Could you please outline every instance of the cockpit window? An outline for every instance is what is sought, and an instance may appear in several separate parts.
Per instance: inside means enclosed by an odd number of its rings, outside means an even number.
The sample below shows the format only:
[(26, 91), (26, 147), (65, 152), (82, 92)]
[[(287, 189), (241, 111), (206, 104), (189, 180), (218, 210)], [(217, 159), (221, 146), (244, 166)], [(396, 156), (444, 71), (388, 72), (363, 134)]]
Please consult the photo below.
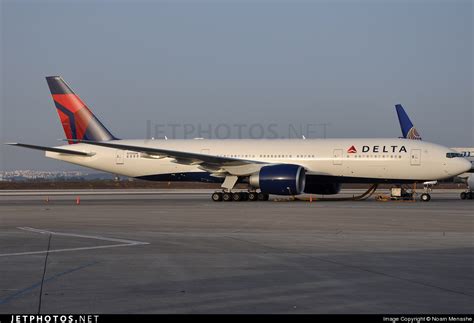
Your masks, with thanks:
[(448, 158), (463, 157), (463, 154), (454, 152), (450, 152), (446, 154), (447, 159)]

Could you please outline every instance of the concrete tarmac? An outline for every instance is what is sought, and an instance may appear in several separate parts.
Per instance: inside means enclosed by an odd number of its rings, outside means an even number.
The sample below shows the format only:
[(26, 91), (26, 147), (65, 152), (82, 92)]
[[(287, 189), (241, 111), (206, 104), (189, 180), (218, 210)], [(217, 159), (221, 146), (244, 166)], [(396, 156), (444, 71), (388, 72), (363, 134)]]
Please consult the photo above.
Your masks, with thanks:
[(39, 294), (48, 242), (51, 237), (42, 297), (41, 312), (48, 313), (471, 313), (474, 306), (474, 200), (459, 200), (459, 191), (434, 192), (431, 202), (379, 202), (372, 199), (354, 202), (212, 202), (208, 192), (188, 192), (181, 194), (165, 194), (83, 195), (78, 206), (73, 194), (51, 197), (48, 203), (44, 201), (45, 196), (0, 196), (0, 313), (34, 313), (38, 311)]

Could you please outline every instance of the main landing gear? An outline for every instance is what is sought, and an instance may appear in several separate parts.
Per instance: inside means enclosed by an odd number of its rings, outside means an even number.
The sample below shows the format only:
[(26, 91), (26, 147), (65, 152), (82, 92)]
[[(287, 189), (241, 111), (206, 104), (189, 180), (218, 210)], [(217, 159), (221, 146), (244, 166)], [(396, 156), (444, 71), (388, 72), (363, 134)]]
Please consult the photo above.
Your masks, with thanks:
[(214, 192), (211, 197), (214, 202), (226, 201), (230, 202), (232, 201), (236, 202), (241, 201), (268, 201), (269, 199), (269, 194), (261, 193), (262, 192), (259, 193), (252, 191), (248, 192)]
[(241, 201), (269, 201), (269, 195), (261, 192), (256, 193), (255, 189), (249, 186), (248, 191), (232, 192), (238, 180), (238, 176), (228, 175), (225, 179), (222, 185), (222, 191), (217, 191), (212, 194), (212, 199), (214, 202), (227, 201), (232, 201), (236, 202)]

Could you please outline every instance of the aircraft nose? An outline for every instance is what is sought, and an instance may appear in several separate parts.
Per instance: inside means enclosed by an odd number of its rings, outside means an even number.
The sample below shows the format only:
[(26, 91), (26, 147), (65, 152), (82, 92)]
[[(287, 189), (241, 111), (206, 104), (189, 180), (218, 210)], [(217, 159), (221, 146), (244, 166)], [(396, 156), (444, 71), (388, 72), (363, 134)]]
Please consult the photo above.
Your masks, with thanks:
[(451, 166), (451, 171), (450, 173), (455, 176), (456, 175), (457, 175), (470, 171), (473, 166), (470, 161), (464, 158), (454, 158), (453, 163), (454, 161), (452, 168)]

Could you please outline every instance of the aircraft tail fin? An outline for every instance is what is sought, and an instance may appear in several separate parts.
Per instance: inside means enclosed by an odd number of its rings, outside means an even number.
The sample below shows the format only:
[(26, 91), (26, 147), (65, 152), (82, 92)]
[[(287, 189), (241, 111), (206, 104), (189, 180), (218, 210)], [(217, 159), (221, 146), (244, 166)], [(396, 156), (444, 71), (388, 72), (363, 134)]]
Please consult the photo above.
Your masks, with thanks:
[(46, 78), (50, 90), (62, 125), (69, 144), (75, 144), (71, 139), (80, 140), (103, 141), (107, 141), (116, 139), (99, 120), (79, 97), (66, 83), (60, 76), (50, 76)]
[(399, 104), (395, 105), (400, 125), (402, 132), (403, 138), (415, 140), (422, 140), (422, 138), (421, 137), (408, 116), (405, 111), (401, 104)]

